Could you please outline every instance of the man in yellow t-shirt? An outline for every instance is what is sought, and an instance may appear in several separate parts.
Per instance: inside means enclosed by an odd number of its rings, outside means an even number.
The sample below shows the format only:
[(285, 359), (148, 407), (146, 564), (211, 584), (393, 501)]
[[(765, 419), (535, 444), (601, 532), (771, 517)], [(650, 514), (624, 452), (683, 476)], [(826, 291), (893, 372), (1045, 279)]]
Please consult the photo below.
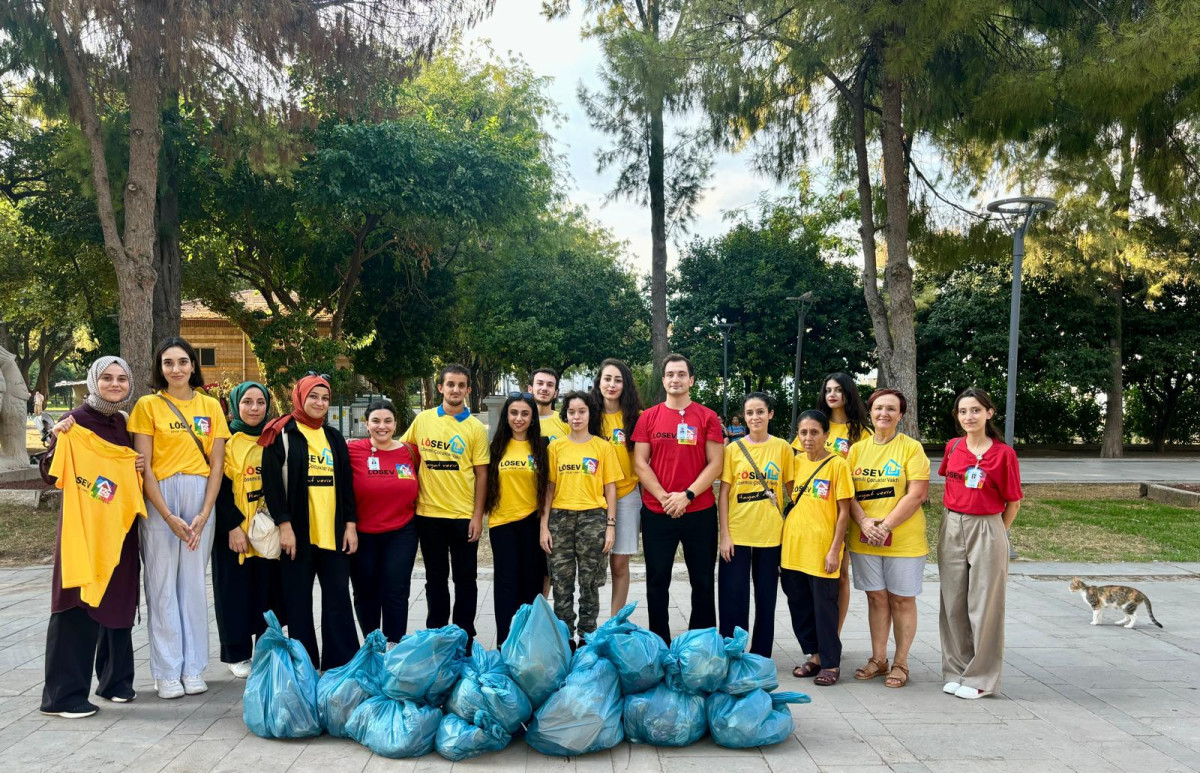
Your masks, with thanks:
[(538, 409), (538, 418), (541, 435), (548, 443), (569, 434), (569, 428), (555, 409), (555, 402), (559, 392), (559, 376), (554, 369), (547, 367), (536, 369), (531, 375), (528, 390), (533, 396)]
[[(419, 490), (415, 518), (426, 577), (427, 614), (426, 627), (437, 628), (452, 622), (465, 630), (473, 638), (476, 632), (474, 622), (477, 603), (477, 552), (485, 505), (489, 454), (486, 429), (471, 413), (465, 402), (471, 392), (469, 371), (463, 365), (449, 364), (440, 371), (437, 388), (443, 399), (438, 407), (420, 412), (401, 439), (416, 446), (420, 455)], [(452, 573), (455, 589), (453, 610), (451, 604), (449, 582)]]

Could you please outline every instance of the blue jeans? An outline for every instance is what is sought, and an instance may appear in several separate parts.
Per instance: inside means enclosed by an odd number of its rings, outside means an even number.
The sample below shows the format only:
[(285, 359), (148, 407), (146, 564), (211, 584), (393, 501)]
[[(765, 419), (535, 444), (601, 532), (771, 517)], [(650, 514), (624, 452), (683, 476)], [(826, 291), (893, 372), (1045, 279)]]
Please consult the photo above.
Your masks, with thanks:
[(408, 607), (411, 578), (418, 546), (418, 540), (415, 522), (411, 521), (399, 529), (378, 533), (358, 532), (359, 543), (357, 551), (352, 557), (351, 575), (354, 592), (354, 605), (357, 618), (364, 635), (381, 628), (388, 642), (398, 642), (407, 632)]

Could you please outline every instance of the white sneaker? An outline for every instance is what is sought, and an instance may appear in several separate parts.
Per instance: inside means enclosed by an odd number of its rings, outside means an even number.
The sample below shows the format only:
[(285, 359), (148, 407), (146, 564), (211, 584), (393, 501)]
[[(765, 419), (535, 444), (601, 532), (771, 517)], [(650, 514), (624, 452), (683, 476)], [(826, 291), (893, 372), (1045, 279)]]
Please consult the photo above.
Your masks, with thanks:
[(207, 691), (208, 687), (206, 683), (200, 675), (195, 676), (184, 676), (182, 679), (182, 684), (184, 691), (187, 695), (195, 695), (203, 693)]
[(166, 680), (155, 680), (155, 685), (158, 697), (161, 699), (175, 699), (185, 696), (185, 688), (179, 679), (168, 679)]
[(250, 675), (252, 662), (251, 660), (245, 660), (240, 662), (229, 664), (229, 670), (236, 678), (245, 679)]
[(956, 694), (957, 691), (962, 685), (959, 683), (951, 681), (946, 683), (942, 688), (944, 693), (952, 695)]
[(969, 700), (974, 700), (982, 697), (987, 694), (975, 688), (964, 685), (962, 685), (954, 692), (955, 696), (961, 698)]

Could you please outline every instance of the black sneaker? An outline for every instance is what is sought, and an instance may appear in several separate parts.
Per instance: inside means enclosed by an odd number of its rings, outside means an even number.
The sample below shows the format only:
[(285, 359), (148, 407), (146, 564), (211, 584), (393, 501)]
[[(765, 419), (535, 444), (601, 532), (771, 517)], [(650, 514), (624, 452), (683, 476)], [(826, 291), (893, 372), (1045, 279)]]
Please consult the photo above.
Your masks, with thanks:
[(85, 702), (72, 709), (64, 711), (57, 711), (42, 709), (40, 713), (47, 716), (55, 716), (67, 719), (77, 719), (89, 717), (97, 713), (98, 707), (89, 702)]

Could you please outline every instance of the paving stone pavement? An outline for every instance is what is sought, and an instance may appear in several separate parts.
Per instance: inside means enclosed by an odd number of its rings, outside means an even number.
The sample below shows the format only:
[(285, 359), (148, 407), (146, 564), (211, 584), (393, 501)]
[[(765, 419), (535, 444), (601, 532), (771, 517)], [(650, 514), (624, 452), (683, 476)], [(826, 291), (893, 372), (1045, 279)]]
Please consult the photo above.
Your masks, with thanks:
[[(215, 660), (205, 674), (211, 689), (204, 695), (163, 702), (152, 695), (145, 624), (134, 627), (139, 698), (130, 705), (103, 704), (96, 716), (73, 722), (39, 715), (50, 570), (46, 567), (0, 570), (0, 771), (257, 771), (398, 771), (404, 773), (483, 770), (511, 773), (792, 773), (852, 771), (1018, 772), (1200, 771), (1200, 567), (1194, 565), (1113, 565), (1113, 574), (1131, 576), (1151, 598), (1164, 630), (1148, 625), (1129, 631), (1111, 624), (1090, 626), (1090, 609), (1060, 581), (1037, 578), (1073, 574), (1071, 565), (1015, 565), (1009, 588), (1005, 679), (998, 697), (969, 702), (942, 693), (937, 625), (938, 585), (929, 580), (919, 601), (920, 623), (910, 662), (913, 678), (904, 690), (885, 689), (881, 680), (858, 683), (848, 673), (870, 654), (863, 595), (855, 592), (844, 634), (846, 679), (829, 689), (792, 679), (789, 669), (801, 660), (782, 596), (777, 610), (775, 656), (782, 688), (810, 693), (812, 704), (792, 707), (798, 730), (781, 746), (741, 751), (721, 749), (707, 739), (688, 748), (670, 750), (623, 744), (611, 751), (570, 759), (544, 757), (518, 740), (503, 752), (452, 765), (434, 754), (413, 761), (379, 758), (353, 742), (326, 736), (308, 741), (269, 741), (250, 736), (241, 719), (242, 682)], [(495, 646), (490, 582), (481, 583), (480, 640)], [(686, 581), (673, 583), (672, 625), (681, 631), (688, 611)], [(422, 592), (411, 605), (410, 631), (422, 627), (426, 606)], [(1081, 574), (1103, 576), (1105, 566), (1090, 565)], [(211, 652), (218, 652), (215, 624), (211, 626)], [(633, 598), (642, 600), (643, 584), (635, 580)], [(646, 624), (641, 609), (634, 620)]]

